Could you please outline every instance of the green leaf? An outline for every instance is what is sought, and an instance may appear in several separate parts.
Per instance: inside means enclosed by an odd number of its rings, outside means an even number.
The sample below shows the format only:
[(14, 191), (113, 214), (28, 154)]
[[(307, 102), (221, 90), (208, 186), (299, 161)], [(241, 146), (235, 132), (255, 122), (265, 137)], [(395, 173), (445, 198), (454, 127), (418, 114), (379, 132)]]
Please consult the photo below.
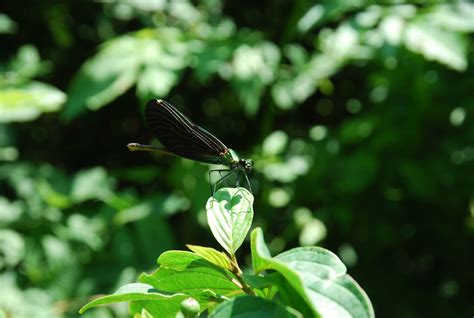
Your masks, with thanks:
[(297, 273), (281, 262), (272, 258), (268, 249), (264, 241), (263, 234), (261, 228), (255, 228), (251, 234), (251, 244), (252, 262), (255, 273), (259, 273), (268, 270), (275, 270), (279, 275), (273, 275), (273, 278), (277, 283), (282, 301), (301, 312), (306, 317), (320, 317), (319, 313), (313, 305), (305, 290), (303, 280)]
[(46, 180), (41, 179), (36, 182), (36, 186), (40, 195), (46, 203), (51, 206), (57, 207), (63, 209), (70, 207), (73, 204), (68, 196), (55, 190)]
[(71, 190), (71, 198), (76, 202), (81, 202), (86, 200), (95, 199), (100, 199), (105, 200), (111, 193), (111, 183), (104, 168), (100, 167), (97, 167), (83, 170), (76, 174), (73, 180)]
[(291, 308), (277, 303), (254, 296), (246, 295), (244, 296), (240, 296), (219, 305), (215, 310), (210, 313), (209, 318), (223, 318), (230, 317), (228, 318), (240, 317), (253, 318), (251, 317), (260, 318), (278, 318), (303, 317), (303, 316)]
[(0, 34), (3, 33), (7, 33), (12, 34), (16, 32), (17, 28), (17, 23), (8, 16), (2, 13), (0, 13)]
[(8, 69), (15, 74), (18, 78), (33, 78), (43, 74), (47, 72), (50, 68), (50, 62), (41, 60), (38, 50), (35, 46), (28, 44), (21, 46), (18, 50), (17, 54), (11, 59), (8, 65)]
[(232, 269), (231, 262), (231, 261), (227, 255), (212, 248), (193, 245), (187, 244), (186, 246), (192, 251), (205, 259), (210, 262), (220, 267), (230, 270)]
[(211, 301), (204, 291), (209, 290), (219, 295), (231, 297), (242, 292), (233, 274), (217, 266), (198, 255), (190, 252), (182, 251), (168, 251), (160, 255), (158, 262), (161, 267), (152, 274), (143, 274), (139, 277), (141, 282), (152, 285), (156, 289), (163, 291), (184, 293), (197, 299), (205, 310)]
[(140, 283), (133, 283), (121, 287), (113, 294), (98, 298), (83, 306), (78, 312), (82, 314), (88, 309), (102, 305), (126, 301), (153, 301), (154, 305), (158, 307), (163, 305), (169, 308), (171, 304), (177, 304), (176, 309), (173, 313), (165, 312), (164, 310), (162, 318), (166, 316), (173, 317), (169, 315), (179, 312), (181, 302), (189, 296), (177, 293), (173, 294), (165, 293), (156, 291), (152, 286)]
[(66, 120), (73, 119), (86, 110), (97, 110), (109, 103), (124, 93), (136, 83), (138, 83), (137, 92), (142, 98), (151, 94), (166, 95), (178, 80), (179, 72), (188, 65), (187, 55), (186, 38), (179, 29), (171, 28), (160, 28), (160, 33), (150, 29), (143, 29), (111, 40), (104, 45), (97, 54), (85, 62), (72, 81), (68, 94), (69, 98), (66, 104), (63, 115)]
[(73, 79), (68, 92), (69, 97), (65, 107), (64, 115), (65, 119), (72, 119), (76, 117), (87, 109), (96, 110), (108, 103), (127, 91), (135, 82), (137, 78), (142, 59), (143, 50), (159, 52), (159, 44), (151, 39), (145, 38), (138, 38), (135, 33), (116, 38), (106, 43), (97, 54), (85, 62)]
[(427, 60), (434, 60), (446, 65), (458, 71), (462, 71), (466, 70), (468, 65), (467, 60), (468, 39), (461, 34), (444, 30), (439, 28), (432, 24), (425, 21), (415, 21), (408, 25), (405, 33), (404, 34), (404, 41), (407, 48), (411, 51), (422, 54)]
[(283, 131), (278, 130), (273, 132), (268, 136), (267, 136), (263, 142), (262, 147), (262, 152), (264, 155), (271, 156), (276, 156), (283, 153), (283, 152), (286, 148), (288, 143), (288, 135)]
[(346, 267), (335, 254), (325, 249), (318, 247), (302, 247), (292, 249), (286, 252), (277, 255), (274, 259), (282, 262), (294, 271), (298, 273), (304, 284), (306, 292), (322, 317), (361, 318), (365, 318), (374, 317), (373, 309), (369, 299), (363, 290), (350, 276), (346, 275)]
[(0, 196), (0, 224), (7, 224), (19, 220), (24, 210), (24, 204), (22, 201), (18, 201), (10, 202), (4, 197)]
[(156, 300), (151, 301), (147, 300), (136, 300), (131, 302), (130, 307), (130, 314), (135, 318), (137, 314), (142, 318), (163, 318), (194, 317), (196, 316), (182, 316), (183, 306), (183, 302), (185, 302), (191, 297), (183, 296), (186, 298), (183, 300), (182, 296), (176, 297), (170, 299)]
[(328, 318), (332, 317), (349, 318), (371, 318), (375, 316), (370, 301), (365, 293), (350, 276), (346, 275), (346, 267), (334, 253), (319, 247), (302, 247), (293, 249), (271, 258), (263, 239), (261, 229), (257, 228), (252, 233), (252, 260), (255, 271), (259, 272), (272, 269), (281, 274), (281, 282), (277, 283), (282, 300), (289, 305), (299, 310), (308, 316), (304, 303), (314, 312), (312, 316)]
[(229, 254), (233, 255), (243, 242), (251, 225), (253, 217), (253, 203), (254, 199), (252, 194), (244, 188), (224, 188), (217, 191), (208, 201), (206, 205), (208, 222), (213, 235), (220, 244)]
[(63, 92), (52, 86), (44, 83), (33, 81), (28, 83), (15, 85), (6, 84), (0, 84), (0, 123), (5, 122), (15, 122), (30, 121), (35, 119), (41, 115), (42, 113), (58, 111), (66, 99), (66, 96)]
[(262, 42), (257, 45), (251, 46), (244, 44), (239, 47), (235, 50), (232, 62), (233, 74), (232, 83), (238, 94), (240, 99), (245, 106), (246, 112), (251, 115), (255, 115), (258, 109), (263, 92), (265, 87), (274, 81), (281, 56), (280, 51), (277, 46), (270, 42)]
[[(322, 317), (361, 318), (371, 318), (375, 317), (373, 307), (368, 297), (365, 292), (357, 283), (353, 278), (347, 274), (330, 281), (325, 280), (315, 281), (305, 281), (309, 295)], [(308, 273), (301, 273), (305, 279), (309, 276)]]
[(160, 66), (147, 66), (140, 75), (138, 79), (137, 86), (137, 94), (144, 99), (148, 98), (150, 96), (166, 96), (171, 89), (177, 82), (179, 78), (177, 73), (173, 71), (168, 70)]
[(275, 256), (274, 259), (282, 262), (299, 272), (304, 272), (308, 275), (315, 276), (314, 279), (333, 279), (345, 274), (347, 270), (345, 265), (342, 262), (335, 254), (328, 250), (323, 248), (312, 246), (304, 247), (295, 248)]
[(25, 256), (25, 245), (24, 238), (18, 233), (12, 230), (8, 229), (0, 229), (0, 270), (4, 270), (6, 268), (15, 267)]

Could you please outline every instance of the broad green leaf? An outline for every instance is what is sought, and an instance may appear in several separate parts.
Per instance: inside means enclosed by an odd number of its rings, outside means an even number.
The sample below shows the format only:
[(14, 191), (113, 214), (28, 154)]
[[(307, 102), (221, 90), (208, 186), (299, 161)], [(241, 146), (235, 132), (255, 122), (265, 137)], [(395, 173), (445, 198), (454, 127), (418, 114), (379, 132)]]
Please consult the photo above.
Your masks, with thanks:
[(137, 93), (140, 97), (144, 98), (148, 98), (150, 96), (166, 96), (171, 89), (176, 84), (179, 79), (178, 74), (171, 70), (166, 69), (161, 66), (152, 65), (145, 68), (140, 75), (138, 79), (137, 86)]
[(16, 221), (21, 218), (21, 216), (24, 210), (24, 202), (20, 201), (9, 202), (5, 197), (0, 196), (0, 224), (7, 224)]
[(274, 259), (284, 263), (296, 271), (308, 273), (305, 279), (305, 282), (309, 275), (313, 276), (314, 280), (327, 279), (334, 279), (345, 274), (347, 270), (346, 267), (336, 255), (330, 251), (319, 247), (312, 246), (308, 247), (303, 247), (295, 248), (275, 256)]
[(5, 122), (13, 122), (30, 121), (35, 119), (41, 115), (42, 113), (58, 111), (66, 99), (66, 95), (55, 87), (44, 83), (33, 81), (25, 84), (11, 85), (0, 85), (0, 123)]
[(96, 167), (85, 170), (83, 170), (76, 174), (73, 180), (71, 188), (71, 198), (76, 202), (81, 202), (86, 200), (95, 199), (100, 199), (105, 200), (111, 193), (111, 183), (104, 168), (100, 167)]
[(346, 274), (346, 267), (335, 254), (325, 249), (318, 247), (302, 247), (292, 249), (278, 255), (273, 259), (280, 261), (299, 274), (302, 279), (307, 294), (322, 317), (359, 318), (369, 318), (374, 317), (373, 309), (369, 299), (365, 293), (355, 281)]
[[(312, 309), (317, 311), (318, 317), (329, 318), (333, 317), (350, 318), (374, 318), (373, 308), (365, 292), (346, 273), (346, 267), (335, 254), (325, 249), (317, 247), (302, 247), (293, 249), (271, 258), (263, 240), (261, 229), (257, 229), (252, 232), (252, 258), (254, 269), (258, 272), (271, 269), (281, 274), (281, 284), (277, 283), (282, 300), (286, 303), (304, 313), (301, 300), (305, 302)], [(290, 290), (297, 292), (300, 297), (288, 292)]]
[(6, 268), (13, 268), (24, 258), (25, 254), (25, 245), (24, 238), (18, 233), (12, 230), (8, 229), (0, 229), (0, 270), (4, 270)]
[(327, 0), (325, 1), (320, 1), (310, 7), (306, 7), (305, 10), (301, 10), (302, 14), (296, 25), (298, 31), (303, 34), (312, 29), (313, 27), (322, 25), (327, 22), (340, 19), (346, 12), (355, 10), (367, 4), (362, 0), (355, 0), (351, 1), (345, 0)]
[(181, 296), (170, 299), (164, 299), (161, 301), (138, 300), (132, 301), (130, 305), (130, 313), (133, 317), (148, 318), (176, 318), (183, 317), (181, 318), (193, 317), (191, 316), (182, 316), (182, 303), (191, 297), (185, 296), (184, 300)]
[(444, 30), (424, 21), (415, 21), (408, 25), (405, 33), (404, 34), (404, 40), (405, 44), (409, 50), (422, 54), (427, 60), (434, 60), (446, 65), (458, 71), (463, 71), (467, 69), (467, 49), (468, 39), (461, 35), (461, 34)]
[(448, 30), (467, 33), (474, 32), (474, 21), (473, 17), (474, 9), (474, 3), (467, 1), (460, 6), (441, 5), (434, 7), (422, 16), (423, 19), (440, 27)]
[(256, 318), (278, 318), (303, 317), (301, 314), (289, 307), (258, 297), (248, 295), (244, 295), (232, 299), (219, 305), (215, 310), (210, 313), (209, 318), (233, 318), (237, 317)]
[(363, 289), (357, 283), (353, 278), (346, 274), (330, 281), (324, 280), (310, 280), (311, 273), (300, 272), (305, 279), (305, 284), (307, 288), (309, 296), (320, 313), (322, 317), (327, 318), (335, 317), (346, 318), (371, 318), (375, 317), (374, 311), (370, 300)]
[(257, 45), (251, 46), (244, 44), (239, 47), (235, 50), (232, 63), (233, 71), (232, 83), (236, 90), (240, 99), (245, 106), (246, 112), (251, 115), (255, 115), (258, 110), (261, 96), (265, 87), (274, 81), (281, 56), (280, 51), (277, 46), (270, 42), (262, 42)]
[(208, 261), (220, 267), (230, 270), (232, 269), (231, 262), (231, 261), (227, 255), (212, 248), (193, 245), (187, 244), (186, 246), (192, 251), (197, 254), (199, 255)]
[(71, 239), (84, 243), (94, 250), (98, 250), (102, 247), (105, 242), (105, 238), (100, 234), (103, 227), (104, 227), (103, 220), (91, 218), (89, 218), (82, 214), (75, 213), (70, 215), (67, 220), (67, 227), (59, 229), (57, 234), (63, 235)]
[(40, 195), (45, 201), (48, 205), (63, 209), (70, 207), (72, 203), (71, 199), (66, 195), (57, 191), (44, 179), (41, 179), (36, 182), (36, 186)]
[(226, 270), (217, 266), (198, 255), (190, 252), (182, 251), (168, 251), (160, 255), (158, 262), (161, 267), (152, 274), (141, 274), (140, 281), (151, 285), (158, 290), (170, 292), (180, 292), (196, 298), (204, 309), (208, 306), (210, 301), (203, 291), (209, 290), (219, 295), (230, 297), (242, 293), (233, 274)]
[(253, 203), (254, 199), (252, 194), (246, 188), (224, 188), (218, 190), (208, 201), (206, 205), (208, 223), (213, 234), (216, 239), (220, 244), (229, 254), (233, 255), (243, 242), (250, 228), (253, 217)]
[(262, 146), (262, 152), (264, 155), (271, 156), (275, 156), (280, 154), (284, 151), (287, 146), (288, 142), (288, 135), (283, 131), (278, 130), (273, 132), (268, 136), (265, 139)]
[(68, 120), (76, 117), (86, 110), (97, 110), (109, 103), (124, 93), (138, 81), (138, 94), (142, 97), (155, 94), (166, 95), (178, 80), (179, 72), (188, 65), (188, 52), (183, 32), (174, 28), (160, 28), (159, 32), (149, 29), (145, 29), (115, 38), (103, 45), (97, 54), (85, 62), (72, 81), (68, 94), (69, 98), (65, 106), (64, 118)]
[(18, 278), (16, 272), (6, 271), (0, 271), (0, 308), (6, 312), (7, 314), (5, 318), (29, 318), (33, 317), (38, 318), (60, 318), (64, 316), (54, 309), (56, 301), (49, 291), (37, 288), (27, 288), (17, 285)]
[(8, 16), (6, 14), (0, 13), (0, 33), (7, 33), (12, 34), (16, 32), (17, 28), (17, 23)]
[(17, 54), (11, 60), (8, 65), (9, 70), (20, 78), (34, 78), (48, 70), (50, 65), (48, 61), (41, 61), (41, 59), (38, 50), (35, 46), (28, 44), (21, 46), (18, 50)]
[(296, 272), (292, 270), (286, 265), (280, 261), (273, 259), (264, 241), (263, 234), (261, 228), (255, 228), (251, 234), (251, 250), (253, 267), (255, 272), (258, 273), (268, 270), (274, 270), (278, 273), (272, 277), (277, 283), (280, 295), (284, 303), (285, 303), (296, 309), (306, 317), (320, 317), (319, 313), (313, 305), (306, 291), (301, 277)]
[(65, 266), (66, 267), (71, 265), (69, 264), (74, 262), (74, 254), (69, 246), (66, 241), (61, 240), (54, 236), (50, 235), (46, 235), (40, 240), (44, 250), (44, 254), (46, 263), (49, 269), (53, 270), (64, 270)]
[(127, 223), (135, 222), (140, 220), (145, 219), (153, 212), (152, 205), (148, 202), (143, 202), (141, 203), (126, 209), (119, 211), (114, 217), (114, 221), (116, 224), (123, 225)]
[(65, 110), (64, 115), (66, 119), (72, 119), (87, 109), (96, 110), (100, 108), (128, 90), (135, 82), (137, 78), (142, 59), (143, 52), (154, 51), (158, 55), (160, 50), (159, 43), (149, 38), (140, 38), (134, 33), (113, 39), (105, 44), (96, 55), (91, 58), (84, 63), (79, 71), (75, 76), (68, 91), (68, 100), (65, 106)]
[(97, 54), (84, 63), (79, 71), (74, 77), (68, 92), (68, 99), (63, 114), (66, 119), (72, 119), (76, 117), (87, 109), (96, 110), (125, 92), (134, 84), (138, 75), (140, 61), (138, 52), (143, 45), (140, 40), (131, 35), (126, 35), (112, 40), (106, 43)]
[(161, 317), (173, 317), (180, 309), (180, 303), (189, 296), (178, 293), (173, 293), (159, 292), (149, 285), (140, 283), (132, 283), (119, 288), (114, 294), (98, 298), (83, 306), (79, 311), (81, 314), (90, 308), (113, 303), (128, 301), (153, 301), (154, 308), (160, 308), (162, 315)]

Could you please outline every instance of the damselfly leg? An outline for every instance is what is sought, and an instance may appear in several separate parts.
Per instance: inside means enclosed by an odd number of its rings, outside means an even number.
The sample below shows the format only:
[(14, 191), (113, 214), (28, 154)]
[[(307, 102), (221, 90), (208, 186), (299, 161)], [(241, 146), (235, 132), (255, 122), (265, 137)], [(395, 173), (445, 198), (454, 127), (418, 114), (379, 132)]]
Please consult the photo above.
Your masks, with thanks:
[[(233, 171), (229, 169), (214, 169), (209, 171), (209, 181), (211, 185), (211, 191), (213, 196), (218, 189), (218, 185), (222, 183), (223, 187), (227, 187), (229, 186), (227, 182), (230, 177), (233, 173)], [(219, 177), (218, 181), (213, 182), (212, 179), (213, 181), (212, 174), (214, 173), (218, 173)], [(224, 175), (222, 174), (225, 173)]]
[[(209, 171), (209, 178), (211, 185), (211, 190), (213, 195), (218, 189), (224, 187), (239, 187), (243, 186), (252, 192), (250, 182), (247, 176), (244, 172), (239, 169), (215, 169)], [(213, 178), (212, 177), (212, 173), (219, 173), (219, 178), (216, 182), (212, 182)]]

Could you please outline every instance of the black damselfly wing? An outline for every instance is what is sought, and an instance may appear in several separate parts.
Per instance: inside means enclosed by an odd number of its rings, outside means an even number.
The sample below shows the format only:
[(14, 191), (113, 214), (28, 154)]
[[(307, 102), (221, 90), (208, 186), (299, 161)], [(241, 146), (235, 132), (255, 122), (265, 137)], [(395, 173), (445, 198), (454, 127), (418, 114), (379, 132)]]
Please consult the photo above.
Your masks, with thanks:
[(228, 152), (228, 148), (218, 139), (210, 133), (194, 123), (186, 116), (172, 105), (162, 100), (152, 99), (147, 104), (145, 110), (145, 118), (150, 129), (156, 137), (166, 149), (172, 153), (185, 158), (212, 164), (218, 164), (223, 163), (220, 157)]

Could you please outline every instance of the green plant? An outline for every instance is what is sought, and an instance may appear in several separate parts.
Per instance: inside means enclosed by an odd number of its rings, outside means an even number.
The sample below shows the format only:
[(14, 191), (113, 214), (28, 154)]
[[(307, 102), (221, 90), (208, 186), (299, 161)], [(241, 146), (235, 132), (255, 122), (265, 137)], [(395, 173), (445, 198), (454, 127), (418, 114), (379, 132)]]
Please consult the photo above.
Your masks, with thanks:
[(217, 191), (208, 201), (206, 206), (208, 223), (214, 236), (226, 253), (207, 247), (188, 245), (190, 251), (168, 251), (160, 255), (158, 259), (159, 268), (153, 274), (142, 274), (138, 282), (120, 287), (114, 294), (97, 298), (80, 309), (81, 313), (92, 307), (118, 302), (130, 301), (130, 310), (134, 317), (196, 317), (205, 312), (211, 317), (352, 317), (364, 318), (375, 317), (370, 300), (362, 289), (346, 272), (346, 267), (336, 255), (328, 250), (318, 247), (305, 247), (295, 248), (272, 257), (265, 243), (262, 228), (255, 228), (251, 233), (251, 246), (252, 272), (242, 271), (238, 263), (235, 253), (243, 242), (251, 226), (253, 215), (253, 195), (244, 188), (224, 188)]

